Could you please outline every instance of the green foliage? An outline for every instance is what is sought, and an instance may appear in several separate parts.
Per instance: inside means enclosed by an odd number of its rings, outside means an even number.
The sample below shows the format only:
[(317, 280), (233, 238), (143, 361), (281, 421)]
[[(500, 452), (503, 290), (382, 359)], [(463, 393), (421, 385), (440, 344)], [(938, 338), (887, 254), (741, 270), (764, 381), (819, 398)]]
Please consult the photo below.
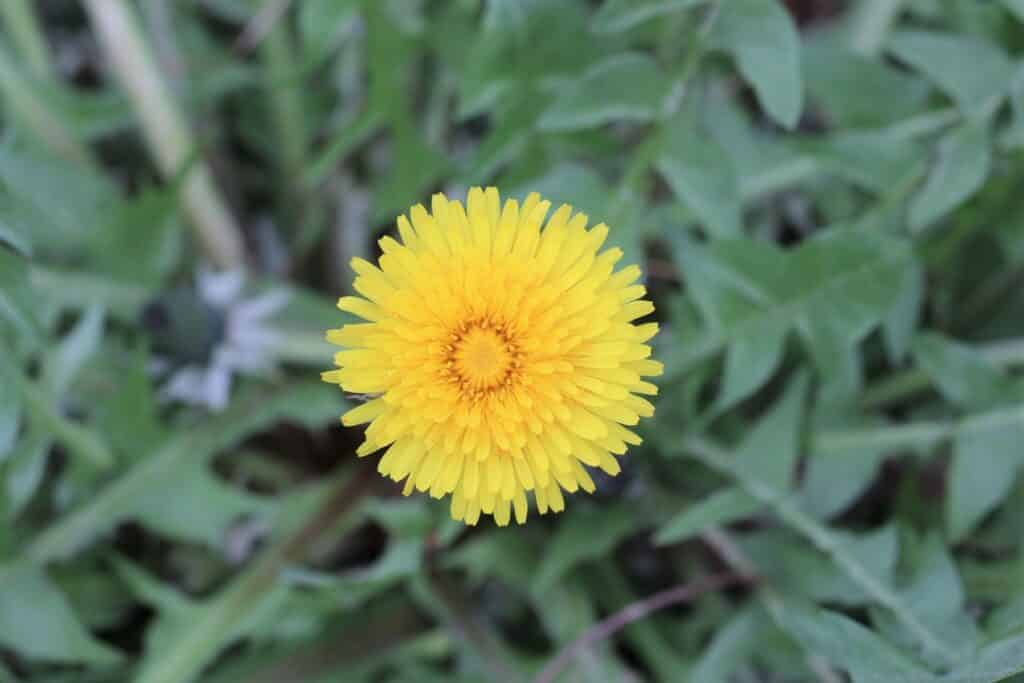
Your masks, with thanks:
[[(282, 4), (248, 0), (129, 3), (196, 134), (199, 150), (244, 231), (250, 273), (227, 314), (194, 286), (208, 266), (185, 198), (185, 173), (160, 181), (140, 115), (93, 40), (89, 18), (70, 4), (9, 1), (0, 20), (0, 682), (515, 681), (532, 679), (564, 649), (574, 648), (558, 681), (654, 680), (992, 683), (1024, 677), (1024, 308), (1019, 291), (1024, 278), (1024, 2), (874, 0), (784, 3), (777, 0), (310, 0)], [(562, 514), (531, 518), (525, 527), (466, 529), (448, 519), (447, 501), (403, 496), (354, 453), (360, 431), (336, 424), (350, 398), (316, 379), (332, 359), (322, 331), (347, 321), (332, 303), (350, 284), (349, 258), (373, 258), (398, 213), (442, 190), (456, 196), (473, 184), (492, 184), (514, 198), (536, 191), (609, 225), (609, 241), (642, 267), (661, 328), (653, 355), (667, 365), (652, 418), (616, 478), (596, 477), (597, 493), (571, 495)], [(257, 341), (256, 362), (233, 375), (222, 410), (169, 399), (168, 380), (185, 367), (216, 368), (212, 346), (228, 354), (240, 340)], [(734, 572), (734, 588), (686, 597), (684, 606), (644, 613), (662, 592)], [(239, 313), (280, 296), (288, 303), (255, 324)], [(219, 381), (215, 372), (196, 381), (207, 394)], [(44, 61), (29, 45), (53, 48)]]

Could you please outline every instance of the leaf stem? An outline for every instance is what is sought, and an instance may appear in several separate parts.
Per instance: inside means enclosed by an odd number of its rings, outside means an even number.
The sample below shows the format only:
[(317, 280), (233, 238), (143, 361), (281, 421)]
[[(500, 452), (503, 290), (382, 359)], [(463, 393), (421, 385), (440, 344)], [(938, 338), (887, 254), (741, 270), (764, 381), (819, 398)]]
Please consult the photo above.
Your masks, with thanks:
[(824, 526), (803, 512), (789, 495), (753, 477), (738, 467), (729, 453), (711, 442), (696, 436), (684, 439), (683, 449), (703, 463), (736, 481), (750, 495), (773, 510), (780, 520), (806, 539), (816, 548), (831, 559), (847, 576), (878, 604), (888, 609), (924, 649), (940, 659), (947, 660), (951, 648), (916, 616), (893, 589), (875, 576), (853, 555), (848, 552), (839, 539)]

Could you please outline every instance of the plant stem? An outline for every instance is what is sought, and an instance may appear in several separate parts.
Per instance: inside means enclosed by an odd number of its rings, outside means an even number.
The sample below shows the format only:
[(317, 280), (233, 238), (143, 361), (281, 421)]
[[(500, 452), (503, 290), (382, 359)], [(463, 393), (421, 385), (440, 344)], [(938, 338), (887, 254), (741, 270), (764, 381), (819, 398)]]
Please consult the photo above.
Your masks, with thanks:
[(195, 143), (184, 119), (146, 45), (137, 21), (123, 0), (83, 0), (98, 39), (110, 61), (111, 67), (125, 89), (139, 116), (143, 134), (161, 172), (169, 181), (182, 174), (183, 202), (208, 257), (221, 268), (240, 268), (244, 266), (244, 249), (240, 229), (214, 185), (208, 166), (200, 159), (193, 159)]
[(19, 53), (32, 70), (33, 75), (39, 78), (44, 78), (49, 76), (51, 72), (51, 67), (48, 48), (35, 13), (27, 0), (3, 0), (0, 4), (0, 14), (11, 35)]

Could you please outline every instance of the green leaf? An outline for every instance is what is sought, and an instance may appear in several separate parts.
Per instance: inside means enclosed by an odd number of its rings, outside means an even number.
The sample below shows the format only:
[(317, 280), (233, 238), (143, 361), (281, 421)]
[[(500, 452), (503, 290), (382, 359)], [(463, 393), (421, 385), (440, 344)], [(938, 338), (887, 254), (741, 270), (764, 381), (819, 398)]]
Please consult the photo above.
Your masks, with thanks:
[(0, 363), (0, 463), (2, 463), (13, 445), (18, 432), (21, 413), (21, 395), (16, 383), (18, 379), (9, 363)]
[(924, 158), (923, 150), (916, 142), (887, 132), (859, 132), (841, 131), (820, 142), (810, 144), (806, 146), (821, 167), (838, 175), (864, 189), (883, 196), (912, 176), (920, 173)]
[[(10, 205), (24, 212), (25, 219), (33, 221), (34, 247), (47, 253), (58, 252), (83, 243), (89, 232), (101, 223), (118, 198), (115, 188), (103, 174), (92, 173), (62, 160), (6, 145), (0, 152), (0, 184), (9, 194)], [(54, 188), (60, 188), (59, 202), (54, 195)]]
[(797, 125), (803, 106), (803, 97), (800, 64), (800, 46), (798, 34), (791, 18), (784, 6), (774, 0), (730, 0), (719, 5), (719, 15), (713, 29), (713, 37), (716, 44), (733, 55), (744, 78), (751, 84), (763, 109), (779, 124), (791, 130)]
[(708, 0), (606, 0), (593, 16), (592, 30), (597, 33), (614, 33), (628, 30), (648, 20), (692, 8), (703, 3)]
[(951, 537), (954, 541), (962, 540), (984, 517), (1009, 495), (1016, 477), (1024, 463), (1024, 454), (1020, 447), (1024, 440), (1024, 421), (1018, 419), (1010, 422), (989, 424), (981, 423), (978, 429), (963, 428), (958, 431), (954, 440), (954, 453), (949, 475), (949, 489), (946, 499), (947, 526)]
[(991, 135), (987, 121), (974, 121), (964, 123), (946, 135), (939, 144), (937, 158), (926, 183), (910, 203), (909, 222), (912, 229), (922, 230), (959, 206), (979, 190), (988, 175), (991, 164)]
[(28, 658), (72, 664), (107, 665), (115, 664), (120, 658), (119, 654), (97, 640), (86, 630), (72, 610), (66, 598), (42, 571), (30, 568), (13, 569), (8, 566), (0, 569), (5, 579), (0, 583), (0, 642)]
[(922, 268), (915, 264), (905, 270), (903, 285), (883, 324), (883, 331), (886, 350), (890, 363), (897, 364), (903, 361), (910, 348), (911, 341), (920, 324), (923, 312), (923, 304), (926, 291), (925, 276)]
[[(140, 501), (166, 487), (187, 462), (206, 463), (220, 450), (252, 432), (281, 419), (293, 419), (308, 424), (321, 424), (343, 412), (340, 393), (321, 383), (293, 385), (268, 395), (259, 390), (258, 395), (243, 396), (236, 399), (231, 409), (202, 425), (178, 432), (147, 458), (134, 465), (99, 491), (90, 499), (47, 528), (21, 551), (17, 561), (24, 565), (41, 565), (56, 559), (67, 558), (121, 521), (135, 513)], [(0, 570), (0, 585), (4, 579), (4, 572)]]
[(742, 205), (739, 179), (730, 159), (713, 138), (698, 128), (697, 120), (687, 116), (677, 116), (668, 125), (662, 151), (657, 160), (657, 167), (676, 195), (694, 213), (710, 235), (716, 238), (737, 237), (741, 235), (740, 209)]
[(49, 393), (61, 397), (68, 392), (73, 381), (85, 363), (97, 350), (102, 339), (104, 316), (102, 308), (95, 306), (88, 308), (71, 331), (63, 337), (55, 350), (45, 363), (42, 382)]
[(795, 639), (811, 652), (823, 656), (832, 664), (848, 672), (854, 683), (882, 683), (898, 681), (913, 681), (917, 683), (926, 683), (935, 679), (929, 672), (921, 668), (865, 627), (840, 614), (791, 600), (777, 601), (770, 610), (775, 621)]
[(577, 81), (566, 84), (550, 107), (541, 115), (537, 126), (543, 131), (570, 131), (591, 128), (618, 121), (643, 122), (653, 120), (659, 116), (670, 85), (657, 63), (649, 56), (639, 53), (624, 53), (609, 57), (591, 67)]
[[(771, 508), (780, 521), (808, 541), (822, 553), (829, 557), (838, 569), (872, 602), (888, 609), (911, 634), (916, 644), (922, 647), (929, 657), (945, 659), (950, 648), (937, 633), (923, 623), (894, 588), (861, 555), (856, 544), (852, 547), (841, 535), (822, 525), (802, 511), (785, 492), (758, 479), (736, 464), (738, 460), (711, 442), (690, 436), (684, 441), (683, 450), (708, 466), (732, 478), (750, 495)], [(880, 554), (872, 550), (865, 557), (878, 558)]]
[(823, 451), (813, 447), (805, 463), (805, 469), (800, 489), (800, 508), (815, 518), (827, 519), (843, 512), (864, 492), (874, 479), (881, 463), (889, 453), (884, 446), (865, 444), (851, 446), (844, 450)]
[[(905, 539), (902, 548), (903, 562), (909, 569), (910, 580), (900, 588), (901, 596), (918, 618), (942, 637), (952, 648), (949, 653), (951, 661), (964, 661), (975, 654), (979, 637), (978, 630), (972, 618), (965, 609), (966, 601), (961, 579), (940, 535), (934, 532), (918, 544), (912, 543)], [(880, 612), (874, 615), (874, 620), (879, 631), (889, 642), (909, 649), (913, 649), (913, 642), (906, 630), (887, 613)]]
[(34, 339), (40, 335), (39, 325), (35, 315), (36, 305), (34, 293), (29, 286), (27, 264), (20, 256), (0, 245), (0, 319), (5, 319), (12, 323), (22, 334)]
[[(215, 550), (224, 548), (230, 526), (244, 519), (261, 519), (269, 516), (276, 507), (273, 501), (252, 495), (226, 485), (209, 472), (204, 463), (190, 462), (179, 467), (173, 479), (167, 480), (163, 486), (133, 500), (124, 513), (154, 531), (182, 541), (202, 543)], [(189, 499), (202, 501), (202, 505), (182, 505), (182, 501)]]
[(769, 244), (752, 241), (722, 240), (703, 248), (695, 245), (677, 252), (688, 285), (709, 326), (704, 336), (686, 348), (678, 362), (685, 366), (726, 348), (726, 369), (719, 409), (725, 408), (750, 394), (775, 371), (787, 333), (796, 328), (820, 369), (827, 370), (884, 319), (906, 281), (905, 274), (913, 262), (907, 242), (882, 234), (835, 228), (801, 244), (794, 252), (784, 252)]
[(340, 45), (353, 29), (358, 15), (359, 0), (307, 0), (299, 6), (297, 21), (304, 50), (315, 60), (325, 57)]
[(30, 256), (33, 250), (32, 232), (31, 225), (20, 216), (16, 210), (12, 210), (6, 206), (0, 203), (0, 249), (8, 247), (23, 256)]
[(964, 35), (915, 30), (894, 32), (888, 43), (888, 49), (896, 57), (922, 73), (951, 98), (965, 114), (974, 115), (992, 106), (1005, 96), (1014, 73), (1013, 63), (997, 45)]
[(899, 550), (897, 534), (891, 525), (875, 531), (859, 534), (828, 530), (838, 551), (856, 565), (863, 574), (856, 578), (837, 564), (833, 559), (815, 550), (791, 534), (781, 531), (770, 531), (748, 533), (736, 539), (740, 546), (758, 568), (759, 572), (781, 590), (798, 594), (815, 601), (851, 606), (870, 605), (877, 598), (861, 585), (865, 578), (887, 587), (891, 584)]
[(1013, 676), (1024, 672), (1024, 633), (1019, 633), (986, 645), (969, 661), (963, 663), (944, 676), (937, 680), (941, 683), (994, 683), (998, 681), (1010, 681)]
[[(145, 188), (133, 197), (117, 203), (100, 225), (89, 233), (90, 268), (116, 281), (140, 284), (149, 288), (157, 287), (177, 264), (181, 257), (184, 228), (178, 216), (179, 201), (176, 188)], [(144, 225), (147, 229), (139, 230)]]
[(540, 597), (554, 587), (559, 580), (574, 567), (584, 561), (601, 557), (612, 550), (636, 526), (636, 515), (625, 505), (614, 505), (596, 508), (586, 507), (575, 509), (562, 521), (555, 535), (549, 542), (544, 556), (536, 571), (531, 587), (531, 593)]
[(706, 683), (727, 683), (733, 679), (732, 675), (744, 662), (752, 657), (763, 645), (762, 634), (766, 621), (761, 612), (745, 608), (716, 630), (712, 640), (701, 654), (690, 675), (690, 680)]
[(800, 372), (789, 383), (783, 395), (746, 435), (736, 450), (737, 464), (753, 477), (772, 487), (785, 490), (792, 487), (796, 461), (800, 451), (799, 438), (809, 382), (807, 372)]
[(688, 506), (674, 516), (659, 529), (654, 538), (655, 543), (659, 545), (668, 545), (687, 540), (711, 528), (728, 524), (748, 517), (763, 506), (739, 488), (726, 488), (715, 493), (697, 503)]
[(982, 409), (994, 407), (1002, 400), (1008, 398), (1014, 383), (980, 353), (967, 345), (955, 342), (935, 332), (926, 332), (915, 337), (911, 346), (915, 363), (937, 387), (945, 398), (963, 408)]
[(841, 129), (876, 128), (917, 114), (922, 108), (929, 93), (929, 84), (915, 75), (904, 72), (877, 59), (872, 59), (852, 52), (830, 34), (805, 38), (802, 53), (802, 63), (808, 97), (821, 106), (832, 124)]
[(1024, 0), (1002, 0), (1004, 6), (1017, 17), (1018, 21), (1024, 22)]

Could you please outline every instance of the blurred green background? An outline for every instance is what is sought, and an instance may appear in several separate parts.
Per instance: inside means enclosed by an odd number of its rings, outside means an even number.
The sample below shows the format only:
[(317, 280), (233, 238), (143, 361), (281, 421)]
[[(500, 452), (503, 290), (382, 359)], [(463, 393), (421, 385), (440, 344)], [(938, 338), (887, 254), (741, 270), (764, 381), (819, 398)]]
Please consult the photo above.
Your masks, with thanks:
[[(1024, 681), (1024, 377), (1024, 118), (1024, 1), (1004, 0), (1, 0), (0, 29), (0, 681), (84, 682), (630, 681), (888, 683)], [(488, 518), (471, 530), (448, 519), (448, 501), (406, 497), (353, 454), (361, 432), (337, 424), (351, 398), (318, 380), (332, 359), (322, 331), (347, 321), (332, 303), (350, 287), (349, 258), (376, 256), (376, 238), (394, 229), (395, 216), (440, 190), (457, 199), (478, 183), (517, 197), (533, 190), (586, 211), (643, 270), (662, 326), (654, 355), (667, 364), (657, 410), (617, 478), (597, 477), (597, 494), (570, 496), (566, 512), (498, 530)]]

